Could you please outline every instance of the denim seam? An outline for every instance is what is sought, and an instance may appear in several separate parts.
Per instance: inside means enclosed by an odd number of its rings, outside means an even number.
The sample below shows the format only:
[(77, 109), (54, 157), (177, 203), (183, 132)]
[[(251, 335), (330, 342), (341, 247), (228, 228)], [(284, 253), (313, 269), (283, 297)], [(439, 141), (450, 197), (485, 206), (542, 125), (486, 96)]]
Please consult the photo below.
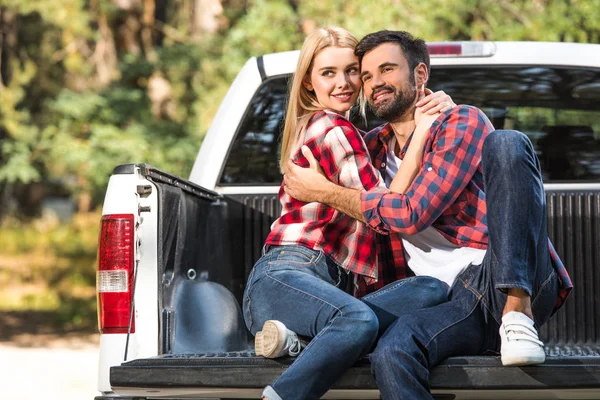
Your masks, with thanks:
[(251, 308), (251, 299), (249, 295), (247, 295), (246, 298), (246, 305), (247, 311), (248, 321), (246, 321), (248, 326), (247, 325), (248, 330), (252, 331), (253, 323), (252, 313)]
[[(465, 288), (471, 292), (478, 299), (473, 306), (473, 308), (469, 311), (465, 317), (441, 329), (431, 337), (431, 339), (424, 346), (429, 349), (431, 343), (434, 339), (444, 331), (461, 322), (470, 316), (475, 310), (484, 297), (482, 294), (477, 291), (469, 284), (460, 278), (458, 279), (464, 284)], [(424, 361), (428, 363), (428, 360), (421, 360)]]
[(326, 304), (335, 309), (340, 313), (342, 313), (342, 312), (339, 308), (328, 302), (323, 299), (322, 299), (304, 291), (287, 284), (286, 283), (281, 281), (275, 277), (270, 274), (270, 271), (266, 271), (266, 276), (267, 276), (276, 282), (290, 289), (301, 293), (318, 300)]
[(548, 277), (542, 284), (536, 293), (536, 297), (532, 297), (531, 306), (532, 310), (534, 305), (535, 305), (540, 293), (543, 292), (544, 288), (551, 282), (552, 278), (556, 275), (556, 271), (552, 271), (550, 275)]
[(465, 317), (441, 329), (434, 335), (430, 339), (425, 346), (429, 351), (429, 347), (432, 341), (444, 331), (463, 321), (467, 318), (470, 317), (477, 307), (479, 303), (482, 299), (478, 298), (473, 307), (468, 313)]
[(251, 284), (252, 284), (252, 280), (254, 276), (255, 272), (255, 268), (251, 268), (253, 269), (251, 270), (246, 281)]
[(504, 284), (496, 284), (494, 285), (495, 289), (510, 289), (514, 288), (521, 289), (525, 290), (526, 292), (530, 292), (530, 289), (526, 285), (515, 283), (506, 283)]
[(465, 288), (475, 295), (478, 299), (478, 300), (492, 317), (498, 325), (502, 324), (495, 318), (495, 313), (490, 307), (486, 298), (486, 294), (489, 290), (490, 285), (486, 285), (485, 290), (481, 293), (463, 279), (459, 278), (460, 281), (464, 284)]
[(410, 279), (411, 278), (407, 278), (402, 280), (398, 281), (394, 284), (389, 286), (389, 288), (387, 288), (381, 289), (369, 295), (367, 295), (361, 298), (362, 301), (376, 298), (383, 294), (387, 293), (399, 287), (404, 285), (406, 281), (406, 279)]
[(252, 331), (253, 321), (252, 322), (251, 302), (250, 295), (252, 288), (254, 284), (253, 279), (256, 269), (257, 268), (253, 267), (249, 274), (247, 281), (246, 287), (244, 291), (244, 298), (242, 304), (247, 311), (248, 320), (246, 325), (247, 325), (248, 330)]
[(485, 294), (487, 291), (487, 287), (486, 290), (485, 289), (483, 293), (481, 293), (468, 282), (463, 279), (459, 277), (458, 280), (463, 283), (464, 287), (472, 293), (477, 297), (478, 301), (480, 301), (485, 298)]
[[(311, 264), (317, 264), (321, 259), (324, 254), (322, 250), (311, 250), (319, 253), (316, 257), (314, 254), (310, 256), (311, 257), (310, 261), (302, 262), (297, 262), (286, 260), (279, 260), (279, 255), (286, 252), (286, 250), (283, 250), (278, 253), (276, 260), (270, 261), (273, 257), (266, 263), (271, 264), (275, 264), (286, 263), (291, 265), (302, 266), (308, 266)], [(307, 257), (310, 257), (299, 251), (295, 252), (295, 253)], [(287, 250), (289, 254), (294, 252), (294, 250)], [(271, 252), (271, 256), (273, 255)]]
[[(314, 338), (312, 338), (304, 349), (295, 359), (298, 360), (306, 354), (306, 350), (310, 348), (314, 341), (322, 335), (333, 323), (339, 316), (343, 316), (343, 312), (339, 308), (328, 302), (322, 299), (311, 294), (289, 285), (285, 283), (270, 275), (268, 270), (266, 276), (281, 285), (292, 290), (306, 295), (331, 307), (337, 311), (337, 315), (333, 318), (329, 322)], [(274, 381), (272, 385), (275, 385), (281, 376)]]
[[(269, 261), (269, 264), (275, 264), (283, 262), (283, 263), (287, 263), (292, 265), (305, 266), (312, 264), (316, 258), (313, 254), (309, 256), (301, 252), (290, 250), (283, 250), (277, 253), (277, 257), (274, 261)], [(299, 261), (281, 260), (280, 257), (286, 253), (294, 255), (305, 260), (303, 262)]]
[(498, 325), (499, 326), (501, 325), (501, 321), (498, 321), (497, 317), (496, 319), (496, 314), (489, 306), (487, 301), (485, 301), (485, 296), (482, 301), (483, 306), (484, 306), (487, 311), (489, 315), (491, 315), (493, 319)]

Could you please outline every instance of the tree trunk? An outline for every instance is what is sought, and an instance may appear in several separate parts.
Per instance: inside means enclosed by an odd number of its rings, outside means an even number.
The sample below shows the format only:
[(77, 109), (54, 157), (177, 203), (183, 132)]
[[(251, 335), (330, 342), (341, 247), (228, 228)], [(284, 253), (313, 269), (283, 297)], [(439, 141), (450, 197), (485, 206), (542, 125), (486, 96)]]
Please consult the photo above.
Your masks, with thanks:
[(192, 5), (191, 19), (192, 35), (196, 39), (200, 38), (206, 34), (214, 33), (217, 32), (221, 25), (221, 18), (223, 14), (223, 8), (221, 0), (193, 0)]
[(141, 0), (113, 0), (113, 3), (119, 8), (123, 10), (130, 11), (141, 8)]
[[(80, 213), (88, 213), (91, 209), (92, 201), (92, 197), (90, 193), (87, 189), (82, 189), (77, 196), (77, 211)], [(80, 188), (84, 188), (88, 187), (86, 178), (82, 176), (78, 176), (77, 179)]]
[[(167, 21), (167, 8), (168, 0), (155, 0), (155, 20), (164, 26)], [(160, 47), (163, 44), (164, 34), (161, 29), (154, 33), (155, 44)]]
[(17, 15), (3, 7), (0, 7), (0, 89), (5, 86), (9, 86), (12, 75), (11, 64), (11, 59), (17, 50)]
[(156, 60), (156, 55), (154, 51), (153, 46), (152, 30), (154, 26), (155, 22), (155, 0), (144, 0), (143, 14), (142, 19), (142, 23), (141, 40), (143, 49), (147, 59), (150, 60)]
[(96, 69), (97, 84), (102, 87), (106, 86), (114, 79), (118, 77), (118, 59), (116, 49), (115, 42), (106, 14), (102, 11), (102, 7), (98, 4), (97, 0), (92, 0), (90, 3), (90, 10), (97, 15), (96, 19), (100, 33), (100, 36), (96, 44), (92, 58)]

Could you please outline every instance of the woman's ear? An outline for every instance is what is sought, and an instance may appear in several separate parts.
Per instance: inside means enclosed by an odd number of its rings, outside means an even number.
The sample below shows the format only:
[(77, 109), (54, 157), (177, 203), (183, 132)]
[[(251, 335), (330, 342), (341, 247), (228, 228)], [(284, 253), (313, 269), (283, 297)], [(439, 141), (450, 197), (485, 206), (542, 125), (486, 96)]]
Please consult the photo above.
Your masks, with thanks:
[(312, 84), (311, 83), (310, 78), (311, 77), (307, 76), (303, 79), (302, 85), (309, 91), (313, 91), (314, 88)]
[(420, 63), (416, 66), (415, 71), (415, 85), (417, 88), (419, 90), (425, 87), (426, 87), (428, 81), (429, 73), (428, 75), (428, 70), (425, 64), (424, 63)]

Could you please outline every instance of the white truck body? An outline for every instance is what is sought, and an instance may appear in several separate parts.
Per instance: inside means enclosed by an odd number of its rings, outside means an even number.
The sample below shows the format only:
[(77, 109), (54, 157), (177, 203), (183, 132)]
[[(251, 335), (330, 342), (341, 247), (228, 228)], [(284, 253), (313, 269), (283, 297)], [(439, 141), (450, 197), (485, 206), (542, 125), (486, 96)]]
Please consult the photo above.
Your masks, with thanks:
[[(161, 356), (162, 343), (160, 298), (164, 285), (169, 285), (171, 281), (160, 276), (158, 262), (160, 249), (158, 184), (147, 176), (142, 165), (129, 165), (123, 173), (116, 170), (109, 182), (102, 215), (129, 214), (135, 215), (135, 285), (133, 293), (135, 333), (101, 334), (98, 383), (99, 399), (124, 397), (157, 398), (259, 398), (260, 388), (209, 387), (186, 387), (174, 385), (167, 387), (119, 387), (111, 384), (110, 368), (119, 366), (124, 362)], [(205, 196), (275, 195), (280, 187), (276, 184), (227, 185), (220, 183), (220, 177), (229, 155), (235, 137), (248, 105), (265, 79), (293, 74), (299, 52), (291, 51), (249, 59), (240, 72), (222, 102), (201, 147), (189, 177), (189, 181), (172, 179), (173, 186), (187, 190), (194, 184), (207, 190)], [(600, 69), (600, 45), (567, 43), (513, 42), (464, 42), (465, 51), (480, 52), (477, 56), (431, 57), (432, 75), (436, 74), (436, 68), (447, 67), (457, 68), (474, 67), (531, 66)], [(457, 399), (521, 399), (542, 398), (585, 399), (600, 398), (598, 388), (564, 389), (537, 389), (525, 392), (518, 390), (467, 390), (452, 390)], [(600, 191), (600, 180), (574, 182), (557, 182), (546, 184), (547, 191)], [(329, 392), (326, 398), (363, 399), (379, 397), (378, 390), (372, 389), (336, 389)], [(195, 279), (196, 271), (189, 270), (189, 279)], [(139, 187), (150, 188), (140, 193)], [(600, 80), (589, 84), (599, 86)], [(165, 177), (165, 182), (172, 178)]]

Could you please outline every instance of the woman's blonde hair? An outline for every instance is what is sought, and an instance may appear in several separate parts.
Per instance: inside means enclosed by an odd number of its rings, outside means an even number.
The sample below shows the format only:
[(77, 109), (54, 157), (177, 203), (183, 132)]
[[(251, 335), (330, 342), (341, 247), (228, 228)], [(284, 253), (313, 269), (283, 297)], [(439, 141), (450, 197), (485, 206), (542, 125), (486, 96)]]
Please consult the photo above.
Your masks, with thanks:
[(280, 172), (285, 173), (286, 164), (301, 132), (313, 113), (324, 109), (323, 105), (319, 102), (314, 92), (307, 89), (303, 84), (304, 79), (311, 73), (314, 58), (319, 52), (328, 47), (338, 47), (355, 49), (358, 41), (350, 32), (338, 27), (330, 27), (326, 28), (319, 28), (307, 36), (301, 49), (296, 69), (290, 87), (285, 122), (282, 137), (280, 167)]

